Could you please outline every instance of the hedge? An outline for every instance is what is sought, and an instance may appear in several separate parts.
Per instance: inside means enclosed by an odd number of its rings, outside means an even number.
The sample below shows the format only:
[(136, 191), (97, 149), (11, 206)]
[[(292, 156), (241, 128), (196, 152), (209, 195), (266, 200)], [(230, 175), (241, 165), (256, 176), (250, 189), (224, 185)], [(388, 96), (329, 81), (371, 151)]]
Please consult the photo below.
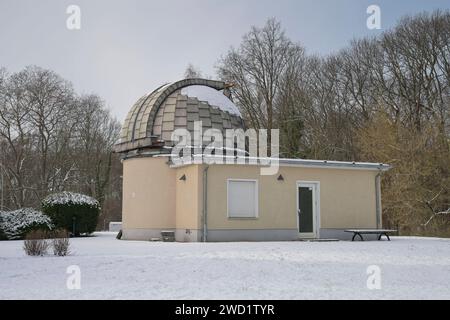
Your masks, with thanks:
[(40, 229), (47, 230), (51, 230), (53, 226), (50, 218), (41, 212), (37, 210), (30, 208), (24, 208), (13, 211), (6, 211), (0, 212), (0, 239), (4, 240), (23, 239), (27, 233), (31, 231)]
[(95, 231), (100, 211), (100, 206), (98, 201), (91, 197), (81, 194), (69, 192), (62, 192), (50, 195), (42, 201), (42, 209), (44, 213), (50, 217), (56, 228), (62, 228), (70, 232), (74, 236), (79, 236), (82, 234), (89, 234)]

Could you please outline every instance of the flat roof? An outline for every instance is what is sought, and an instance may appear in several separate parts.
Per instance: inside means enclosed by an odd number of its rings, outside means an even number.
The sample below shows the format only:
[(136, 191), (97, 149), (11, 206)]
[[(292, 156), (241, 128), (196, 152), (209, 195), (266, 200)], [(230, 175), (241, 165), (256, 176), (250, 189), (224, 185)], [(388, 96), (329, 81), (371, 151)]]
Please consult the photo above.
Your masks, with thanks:
[[(214, 160), (223, 159), (224, 163), (213, 163), (209, 165), (250, 165), (269, 166), (268, 161), (278, 161), (280, 166), (307, 167), (342, 169), (354, 169), (367, 170), (386, 171), (392, 168), (389, 164), (380, 163), (362, 162), (333, 161), (327, 160), (296, 159), (285, 158), (239, 157), (219, 156), (207, 155), (209, 156), (202, 155), (204, 156), (197, 156), (197, 159), (207, 159)], [(181, 167), (201, 163), (188, 162), (178, 164), (170, 164), (171, 167)], [(170, 154), (165, 154), (160, 156), (170, 157)]]

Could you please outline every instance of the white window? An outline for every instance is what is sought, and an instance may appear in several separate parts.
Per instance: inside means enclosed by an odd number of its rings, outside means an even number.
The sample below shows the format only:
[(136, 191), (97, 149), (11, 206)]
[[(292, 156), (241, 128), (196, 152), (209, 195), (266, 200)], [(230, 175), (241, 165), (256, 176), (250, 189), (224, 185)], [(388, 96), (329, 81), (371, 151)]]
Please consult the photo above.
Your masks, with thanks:
[(229, 218), (258, 218), (258, 187), (257, 180), (247, 180), (229, 179), (227, 182), (227, 214)]

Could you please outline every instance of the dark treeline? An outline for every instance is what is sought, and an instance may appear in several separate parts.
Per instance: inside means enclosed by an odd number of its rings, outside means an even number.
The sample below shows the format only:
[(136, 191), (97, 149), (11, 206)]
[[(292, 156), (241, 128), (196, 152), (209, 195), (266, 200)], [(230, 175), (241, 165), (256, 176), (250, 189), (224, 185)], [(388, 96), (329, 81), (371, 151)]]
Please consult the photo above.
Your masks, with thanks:
[(17, 73), (9, 74), (4, 69), (0, 69), (0, 173), (1, 181), (0, 210), (11, 210), (24, 207), (32, 207), (39, 208), (41, 200), (50, 193), (66, 190), (78, 192), (92, 196), (99, 200), (103, 208), (99, 223), (101, 229), (106, 221), (120, 219), (121, 195), (121, 165), (116, 154), (111, 153), (111, 149), (118, 137), (120, 125), (105, 107), (103, 102), (97, 95), (79, 95), (75, 93), (70, 83), (51, 71), (32, 66)]
[(399, 227), (402, 234), (429, 234), (450, 236), (450, 218), (443, 213), (450, 207), (450, 163), (449, 140), (450, 78), (450, 12), (437, 11), (432, 13), (403, 18), (396, 27), (377, 37), (354, 40), (345, 49), (326, 57), (308, 56), (303, 47), (287, 38), (278, 22), (272, 19), (262, 28), (254, 28), (244, 37), (240, 46), (232, 49), (219, 61), (218, 72), (221, 79), (234, 83), (234, 97), (244, 113), (248, 126), (256, 128), (280, 128), (280, 149), (282, 157), (383, 162), (391, 164), (394, 168), (383, 176), (383, 209), (384, 227)]

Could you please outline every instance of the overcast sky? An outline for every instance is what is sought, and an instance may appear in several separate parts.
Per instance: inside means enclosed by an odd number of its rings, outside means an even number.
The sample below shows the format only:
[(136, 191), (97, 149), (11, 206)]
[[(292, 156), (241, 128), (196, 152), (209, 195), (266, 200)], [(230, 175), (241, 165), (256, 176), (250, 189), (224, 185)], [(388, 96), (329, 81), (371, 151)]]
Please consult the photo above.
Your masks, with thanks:
[[(139, 97), (165, 82), (174, 81), (182, 77), (187, 65), (191, 63), (207, 75), (214, 76), (216, 62), (221, 55), (225, 54), (230, 46), (238, 46), (242, 37), (253, 25), (262, 26), (269, 17), (275, 17), (281, 22), (288, 36), (296, 42), (300, 42), (311, 53), (325, 55), (344, 47), (353, 38), (377, 34), (394, 25), (402, 15), (438, 9), (450, 9), (450, 0), (398, 0), (394, 1), (340, 0), (165, 0), (154, 1), (148, 0), (88, 0), (84, 1), (46, 0), (0, 0), (0, 67), (6, 67), (9, 72), (16, 72), (28, 65), (36, 65), (53, 70), (74, 84), (75, 90), (80, 93), (97, 93), (102, 97), (115, 116), (122, 122), (131, 106)], [(72, 4), (78, 5), (81, 10), (81, 30), (68, 30), (66, 26), (66, 8)], [(375, 3), (381, 7), (381, 30), (370, 30), (366, 27), (367, 7)]]

